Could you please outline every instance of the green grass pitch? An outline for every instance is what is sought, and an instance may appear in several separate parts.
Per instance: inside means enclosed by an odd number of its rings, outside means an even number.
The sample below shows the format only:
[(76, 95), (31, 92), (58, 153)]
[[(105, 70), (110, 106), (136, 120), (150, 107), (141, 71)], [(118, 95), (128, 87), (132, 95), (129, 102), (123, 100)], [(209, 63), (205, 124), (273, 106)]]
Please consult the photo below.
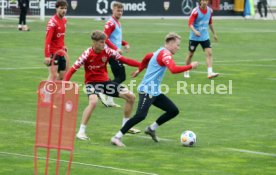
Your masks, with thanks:
[[(123, 140), (127, 147), (123, 149), (119, 149), (110, 144), (110, 138), (120, 129), (122, 117), (122, 109), (105, 108), (99, 103), (88, 125), (87, 132), (91, 138), (91, 142), (75, 141), (75, 148), (71, 174), (84, 175), (88, 174), (113, 175), (129, 174), (192, 175), (198, 174), (205, 175), (273, 175), (276, 171), (276, 67), (275, 45), (276, 31), (275, 21), (239, 20), (215, 20), (214, 25), (219, 39), (219, 43), (212, 42), (214, 62), (213, 69), (222, 75), (214, 80), (214, 84), (228, 84), (232, 80), (232, 94), (177, 94), (176, 87), (177, 81), (186, 81), (189, 89), (193, 84), (197, 86), (211, 83), (207, 78), (204, 54), (199, 46), (193, 59), (201, 62), (197, 70), (193, 71), (190, 79), (184, 80), (183, 74), (172, 75), (167, 70), (163, 83), (170, 85), (170, 91), (167, 95), (176, 103), (180, 110), (180, 114), (173, 120), (158, 128), (157, 133), (163, 140), (157, 144), (143, 134), (125, 136)], [(43, 64), (45, 29), (46, 22), (30, 21), (31, 32), (20, 32), (16, 30), (17, 20), (0, 20), (0, 138), (0, 175), (28, 175), (33, 174), (33, 151), (35, 135), (36, 107), (36, 89), (40, 81), (46, 79), (48, 72)], [(128, 41), (131, 47), (130, 53), (124, 55), (139, 60), (148, 52), (154, 51), (163, 45), (164, 36), (170, 31), (176, 32), (182, 36), (181, 50), (173, 57), (178, 64), (184, 64), (187, 48), (189, 31), (187, 25), (187, 20), (132, 20), (126, 19), (121, 21), (123, 26), (123, 38)], [(103, 29), (104, 21), (97, 21), (90, 19), (68, 19), (66, 42), (71, 60), (71, 65), (84, 50), (91, 45), (90, 34), (92, 30)], [(196, 145), (191, 148), (181, 146), (179, 139), (181, 133), (188, 129), (194, 131), (198, 138)], [(152, 106), (146, 119), (136, 126), (142, 130), (153, 121), (163, 112)], [(81, 119), (81, 115), (88, 102), (86, 95), (81, 90), (80, 94), (77, 129)], [(83, 68), (73, 76), (72, 81), (83, 84)], [(127, 67), (127, 83), (131, 81), (130, 75), (134, 68)], [(66, 161), (69, 157), (65, 152), (61, 158)], [(144, 72), (136, 79), (138, 84), (143, 76)], [(123, 104), (122, 99), (117, 99), (116, 103)], [(67, 163), (61, 163), (63, 170)], [(39, 165), (44, 166), (42, 159)], [(46, 154), (41, 152), (42, 158)], [(55, 163), (51, 161), (51, 167)], [(54, 174), (52, 168), (50, 174)], [(40, 169), (41, 175), (44, 170)]]

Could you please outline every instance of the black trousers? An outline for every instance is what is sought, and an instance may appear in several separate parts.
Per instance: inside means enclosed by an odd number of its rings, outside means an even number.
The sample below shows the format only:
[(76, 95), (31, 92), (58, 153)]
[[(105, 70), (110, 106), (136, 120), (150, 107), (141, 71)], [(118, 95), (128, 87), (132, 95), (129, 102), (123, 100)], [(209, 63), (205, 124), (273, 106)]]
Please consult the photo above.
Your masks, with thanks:
[(137, 109), (136, 113), (132, 118), (127, 121), (125, 125), (121, 128), (121, 132), (124, 134), (131, 128), (138, 123), (145, 119), (149, 110), (149, 109), (152, 104), (158, 108), (159, 108), (166, 112), (162, 114), (156, 121), (156, 122), (159, 126), (163, 124), (173, 118), (179, 114), (179, 110), (173, 102), (167, 97), (163, 94), (154, 97), (147, 94), (139, 94), (139, 100)]
[(261, 17), (263, 17), (262, 8), (263, 6), (264, 10), (264, 16), (267, 17), (267, 12), (268, 10), (267, 5), (267, 1), (265, 0), (260, 0), (257, 5), (258, 11)]
[(114, 80), (112, 81), (114, 81), (119, 84), (120, 84), (126, 80), (126, 73), (124, 65), (119, 61), (112, 58), (110, 60), (109, 58), (109, 63), (113, 74), (114, 76)]
[(20, 6), (20, 11), (19, 22), (20, 26), (22, 23), (22, 25), (26, 25), (26, 14), (27, 16), (28, 7)]

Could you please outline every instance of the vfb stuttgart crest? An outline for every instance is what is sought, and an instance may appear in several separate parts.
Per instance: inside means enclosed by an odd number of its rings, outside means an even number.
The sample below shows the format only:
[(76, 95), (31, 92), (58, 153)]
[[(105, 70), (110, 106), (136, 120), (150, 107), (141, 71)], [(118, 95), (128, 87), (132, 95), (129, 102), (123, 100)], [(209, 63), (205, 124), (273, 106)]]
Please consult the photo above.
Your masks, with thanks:
[(107, 61), (107, 57), (102, 57), (102, 61), (105, 63)]
[(166, 12), (168, 10), (170, 6), (170, 2), (168, 1), (164, 1), (163, 5)]
[(76, 0), (72, 0), (71, 2), (71, 6), (74, 11), (77, 7), (78, 3), (78, 1)]

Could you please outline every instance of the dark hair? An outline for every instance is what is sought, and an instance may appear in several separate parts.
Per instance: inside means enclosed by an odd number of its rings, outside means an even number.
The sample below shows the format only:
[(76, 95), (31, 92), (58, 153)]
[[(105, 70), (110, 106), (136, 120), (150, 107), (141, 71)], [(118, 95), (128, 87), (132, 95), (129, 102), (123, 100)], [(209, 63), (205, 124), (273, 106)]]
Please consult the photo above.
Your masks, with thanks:
[(177, 39), (181, 40), (181, 36), (180, 36), (177, 34), (173, 32), (171, 32), (167, 34), (165, 38), (165, 42), (167, 43), (171, 41), (175, 41)]
[(59, 8), (61, 5), (61, 7), (65, 6), (68, 7), (68, 4), (66, 0), (57, 0), (56, 5), (55, 3), (56, 8)]
[(91, 38), (92, 40), (97, 41), (102, 40), (106, 40), (107, 37), (105, 33), (101, 31), (97, 30), (93, 32), (92, 31)]

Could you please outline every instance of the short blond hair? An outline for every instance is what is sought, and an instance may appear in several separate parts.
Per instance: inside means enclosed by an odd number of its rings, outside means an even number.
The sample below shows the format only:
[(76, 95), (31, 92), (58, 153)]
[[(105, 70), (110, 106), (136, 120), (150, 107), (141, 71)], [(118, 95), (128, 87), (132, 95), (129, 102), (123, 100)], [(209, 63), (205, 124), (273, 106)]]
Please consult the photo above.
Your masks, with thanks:
[(102, 40), (106, 40), (107, 37), (105, 33), (101, 31), (97, 30), (93, 32), (92, 31), (91, 38), (92, 40), (97, 41)]
[(114, 3), (113, 1), (112, 9), (117, 8), (123, 8), (123, 4), (121, 2), (115, 1)]
[(177, 33), (173, 32), (171, 32), (167, 34), (165, 38), (165, 42), (167, 43), (171, 41), (175, 41), (177, 39), (181, 40), (181, 35), (180, 37)]

